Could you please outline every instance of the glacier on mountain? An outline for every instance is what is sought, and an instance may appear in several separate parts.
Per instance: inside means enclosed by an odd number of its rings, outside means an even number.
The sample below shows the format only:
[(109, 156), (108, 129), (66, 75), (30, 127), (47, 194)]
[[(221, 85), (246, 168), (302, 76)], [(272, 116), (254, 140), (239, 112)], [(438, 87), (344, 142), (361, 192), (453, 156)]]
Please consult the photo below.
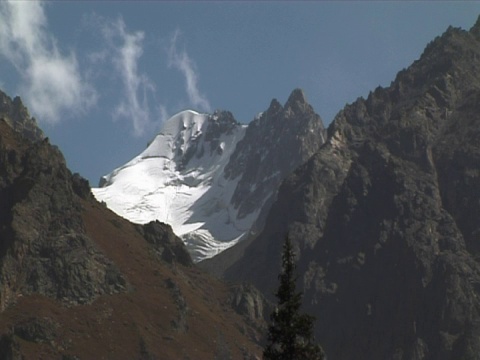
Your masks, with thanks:
[(324, 141), (324, 128), (321, 119), (307, 102), (304, 93), (299, 89), (295, 89), (283, 107), (275, 98), (267, 110), (258, 114), (248, 125), (239, 124), (229, 111), (218, 111), (213, 114), (203, 114), (189, 110), (181, 112), (165, 122), (162, 130), (141, 154), (102, 178), (99, 187), (92, 190), (97, 199), (106, 203), (108, 207), (121, 216), (135, 223), (146, 223), (156, 220), (169, 224), (186, 245), (194, 261), (200, 261), (213, 256), (234, 245), (248, 234), (261, 228), (282, 180), (317, 151)]
[[(104, 201), (113, 211), (135, 223), (147, 223), (153, 220), (158, 220), (171, 225), (175, 233), (182, 238), (191, 252), (195, 261), (210, 257), (236, 243), (249, 229), (256, 217), (256, 213), (237, 221), (236, 211), (230, 201), (238, 180), (226, 180), (223, 175), (223, 171), (238, 141), (242, 139), (245, 133), (246, 126), (238, 124), (232, 118), (222, 119), (220, 114), (208, 115), (188, 110), (175, 115), (166, 122), (162, 130), (142, 153), (123, 166), (102, 178), (102, 187), (91, 189), (98, 201)], [(215, 133), (215, 127), (219, 128), (224, 127)]]

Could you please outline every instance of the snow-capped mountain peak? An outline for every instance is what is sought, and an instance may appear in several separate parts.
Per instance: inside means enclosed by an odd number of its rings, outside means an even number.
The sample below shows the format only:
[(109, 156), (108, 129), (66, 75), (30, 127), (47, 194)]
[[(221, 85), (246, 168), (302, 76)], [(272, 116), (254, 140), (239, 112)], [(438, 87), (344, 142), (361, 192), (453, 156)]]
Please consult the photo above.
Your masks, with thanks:
[[(162, 130), (142, 153), (101, 180), (101, 187), (92, 190), (98, 199), (106, 202), (110, 208), (120, 215), (136, 223), (147, 223), (155, 219), (170, 224), (176, 233), (188, 243), (194, 243), (189, 248), (196, 248), (192, 255), (196, 259), (213, 256), (217, 252), (233, 244), (247, 229), (237, 229), (234, 223), (229, 223), (228, 215), (233, 209), (226, 212), (220, 211), (229, 204), (234, 182), (226, 182), (223, 177), (223, 170), (236, 144), (244, 135), (245, 126), (238, 124), (230, 113), (220, 112), (210, 115), (187, 110), (177, 114), (167, 121)], [(208, 221), (216, 230), (206, 229), (204, 224)], [(224, 241), (215, 241), (219, 237)]]
[(302, 97), (304, 104), (300, 107), (283, 106), (277, 102), (248, 125), (240, 125), (230, 112), (218, 111), (213, 114), (203, 114), (189, 110), (180, 112), (165, 122), (161, 131), (141, 154), (100, 180), (100, 187), (92, 190), (95, 196), (118, 214), (136, 223), (145, 223), (156, 220), (170, 224), (176, 234), (183, 239), (195, 262), (211, 257), (233, 245), (249, 232), (253, 224), (257, 221), (264, 207), (270, 205), (282, 179), (315, 152), (323, 141), (323, 125), (320, 118)]

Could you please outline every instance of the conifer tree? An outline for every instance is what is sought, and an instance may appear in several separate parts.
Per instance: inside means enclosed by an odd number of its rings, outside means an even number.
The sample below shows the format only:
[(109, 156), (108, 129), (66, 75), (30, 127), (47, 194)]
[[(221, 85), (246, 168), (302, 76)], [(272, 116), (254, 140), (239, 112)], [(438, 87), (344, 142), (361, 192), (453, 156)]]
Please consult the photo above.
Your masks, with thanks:
[(296, 291), (295, 262), (295, 254), (293, 250), (291, 242), (287, 236), (283, 246), (282, 261), (282, 270), (279, 276), (280, 284), (276, 294), (278, 305), (271, 315), (271, 323), (268, 330), (268, 342), (263, 354), (264, 359), (279, 360), (321, 360), (325, 358), (322, 348), (314, 342), (313, 330), (315, 318), (307, 314), (302, 314), (299, 312), (301, 305), (302, 293)]

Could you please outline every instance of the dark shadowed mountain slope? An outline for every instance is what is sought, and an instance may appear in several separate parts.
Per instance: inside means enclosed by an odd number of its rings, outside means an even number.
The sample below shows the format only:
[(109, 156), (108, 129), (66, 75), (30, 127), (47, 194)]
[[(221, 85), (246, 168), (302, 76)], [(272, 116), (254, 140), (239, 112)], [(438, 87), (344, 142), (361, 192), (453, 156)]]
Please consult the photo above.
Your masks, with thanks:
[(102, 359), (176, 359), (251, 358), (261, 353), (258, 344), (263, 323), (263, 297), (248, 287), (229, 287), (194, 268), (190, 257), (183, 244), (167, 225), (155, 222), (144, 225), (134, 225), (116, 215), (93, 198), (87, 181), (70, 173), (59, 150), (44, 140), (25, 138), (4, 120), (0, 121), (0, 359)]
[(299, 89), (294, 89), (283, 107), (275, 98), (271, 102), (269, 108), (250, 123), (242, 140), (237, 145), (225, 169), (225, 178), (231, 181), (237, 179), (238, 183), (233, 193), (231, 202), (238, 211), (239, 217), (254, 212), (258, 214), (245, 236), (234, 246), (209, 259), (204, 259), (198, 266), (218, 276), (241, 256), (244, 250), (255, 236), (263, 229), (265, 218), (276, 198), (278, 189), (282, 181), (288, 176), (299, 166), (307, 161), (324, 144), (326, 133), (321, 119), (308, 102), (303, 91)]
[(238, 217), (242, 218), (255, 211), (259, 211), (258, 204), (268, 203), (268, 210), (275, 197), (276, 192), (282, 180), (317, 151), (324, 142), (324, 130), (321, 118), (308, 103), (302, 90), (296, 88), (291, 94), (283, 107), (275, 98), (271, 102), (270, 107), (248, 125), (245, 136), (237, 145), (225, 169), (225, 178), (232, 180), (240, 178), (231, 200), (234, 206), (238, 211)]
[(265, 229), (247, 248), (244, 256), (227, 270), (226, 278), (249, 281), (270, 296), (279, 270), (282, 240), (287, 232), (295, 245), (298, 255), (299, 282), (304, 291), (304, 306), (317, 317), (316, 335), (330, 359), (480, 359), (480, 354), (480, 136), (480, 21), (469, 31), (451, 28), (428, 45), (419, 60), (400, 72), (389, 88), (378, 88), (365, 99), (361, 98), (341, 111), (329, 128), (327, 141), (320, 151), (283, 183), (266, 221)]

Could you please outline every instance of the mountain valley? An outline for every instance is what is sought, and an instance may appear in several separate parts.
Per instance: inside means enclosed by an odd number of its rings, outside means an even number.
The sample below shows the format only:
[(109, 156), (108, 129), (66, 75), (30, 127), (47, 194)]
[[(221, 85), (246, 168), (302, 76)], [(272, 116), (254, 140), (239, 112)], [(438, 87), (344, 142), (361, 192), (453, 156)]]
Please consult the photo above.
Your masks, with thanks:
[(280, 270), (282, 245), (288, 234), (296, 254), (297, 286), (303, 293), (303, 309), (316, 317), (315, 336), (330, 359), (392, 359), (419, 360), (480, 359), (480, 17), (470, 31), (451, 27), (428, 44), (417, 61), (400, 71), (388, 87), (379, 87), (340, 110), (327, 130), (301, 90), (295, 88), (283, 106), (276, 99), (247, 125), (239, 124), (228, 110), (205, 114), (187, 109), (172, 117), (142, 153), (102, 178), (98, 187), (91, 189), (87, 180), (69, 171), (60, 150), (51, 144), (19, 99), (0, 93), (0, 359), (32, 358), (87, 359), (94, 358), (159, 359), (260, 359), (267, 321)]
[[(20, 101), (13, 101), (2, 93), (9, 107), (21, 107), (23, 119), (12, 119), (9, 111), (0, 113), (0, 168), (2, 173), (0, 187), (1, 208), (0, 213), (0, 359), (83, 359), (104, 358), (127, 359), (182, 358), (187, 359), (210, 358), (254, 358), (262, 352), (259, 346), (264, 324), (262, 298), (255, 290), (239, 286), (228, 286), (196, 269), (182, 241), (172, 233), (171, 227), (157, 222), (135, 225), (121, 218), (94, 199), (87, 181), (68, 170), (60, 151), (42, 136), (31, 139), (31, 128), (19, 125), (33, 122)], [(20, 123), (12, 128), (12, 120)]]

